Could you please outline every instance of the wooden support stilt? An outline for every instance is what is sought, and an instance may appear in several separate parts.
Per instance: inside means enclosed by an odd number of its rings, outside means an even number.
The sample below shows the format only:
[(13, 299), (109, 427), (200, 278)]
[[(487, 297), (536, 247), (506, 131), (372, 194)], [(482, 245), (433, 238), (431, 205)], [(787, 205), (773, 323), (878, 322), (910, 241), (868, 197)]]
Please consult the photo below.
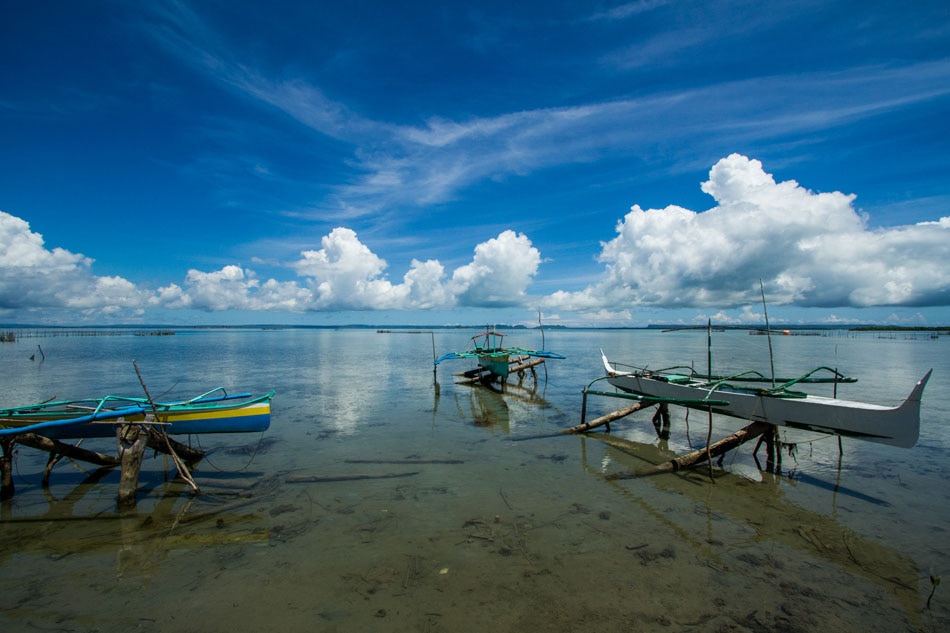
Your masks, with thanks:
[(640, 471), (632, 470), (615, 473), (607, 476), (609, 480), (634, 478), (644, 476), (666, 472), (672, 472), (687, 468), (710, 459), (736, 447), (768, 431), (771, 425), (760, 422), (754, 422), (719, 441), (701, 449), (658, 465), (652, 468)]
[(664, 402), (659, 404), (655, 413), (652, 419), (652, 422), (659, 439), (669, 439), (670, 435), (671, 420), (669, 410), (668, 404)]
[(24, 433), (16, 436), (16, 442), (26, 446), (51, 453), (84, 461), (101, 466), (117, 466), (120, 462), (118, 458), (79, 447), (32, 433)]
[(609, 423), (627, 416), (652, 404), (651, 402), (638, 401), (634, 405), (611, 413), (600, 417), (590, 422), (583, 422), (573, 427), (559, 431), (558, 434), (565, 434), (584, 433), (601, 426), (609, 425)]
[(44, 473), (42, 481), (42, 486), (48, 486), (53, 467), (64, 457), (81, 460), (104, 467), (118, 466), (120, 462), (118, 458), (100, 453), (31, 433), (25, 433), (16, 436), (16, 442), (25, 446), (36, 449), (46, 451), (50, 454)]
[(15, 487), (12, 475), (12, 461), (15, 437), (5, 437), (0, 440), (0, 447), (2, 447), (2, 456), (0, 456), (0, 501), (6, 501), (13, 498), (15, 491)]
[(631, 406), (602, 416), (590, 422), (586, 422), (586, 409), (588, 392), (585, 390), (582, 395), (582, 402), (581, 423), (572, 427), (566, 429), (562, 429), (551, 433), (509, 438), (513, 441), (521, 441), (533, 439), (538, 439), (563, 435), (585, 433), (601, 426), (606, 426), (606, 432), (610, 431), (609, 424), (653, 404), (652, 402), (644, 401), (638, 401)]
[(118, 497), (118, 504), (120, 508), (135, 507), (138, 482), (144, 451), (146, 447), (149, 433), (146, 429), (138, 425), (127, 424), (117, 427), (117, 439), (118, 453), (122, 468), (120, 479)]
[[(516, 373), (527, 369), (532, 368), (544, 363), (544, 359), (538, 358), (533, 358), (525, 362), (519, 364), (515, 364), (510, 368), (509, 373)], [(520, 359), (515, 359), (514, 362), (518, 363)]]
[(63, 459), (63, 455), (55, 452), (50, 452), (41, 482), (42, 487), (48, 487), (52, 471), (52, 470), (57, 463)]
[[(12, 456), (13, 443), (48, 452), (50, 456), (44, 471), (42, 486), (48, 486), (52, 469), (62, 458), (66, 457), (90, 463), (102, 467), (109, 468), (122, 465), (122, 458), (82, 448), (76, 445), (63, 442), (32, 433), (24, 433), (11, 438), (4, 438), (3, 443), (12, 445), (6, 453)], [(177, 453), (181, 460), (190, 466), (198, 462), (204, 456), (204, 452), (185, 445), (169, 437), (147, 432), (145, 428), (140, 429), (146, 446), (160, 452), (168, 454)], [(10, 497), (13, 497), (12, 479), (9, 485)], [(4, 462), (4, 473), (8, 470)]]
[(148, 437), (147, 446), (152, 449), (165, 454), (175, 454), (190, 468), (204, 457), (204, 452), (177, 441), (165, 434), (163, 438), (154, 433), (150, 433)]
[(762, 435), (759, 439), (753, 452), (753, 456), (758, 464), (757, 452), (763, 443), (766, 445), (766, 465), (765, 470), (768, 472), (779, 472), (781, 468), (781, 444), (777, 425), (768, 425), (769, 427)]

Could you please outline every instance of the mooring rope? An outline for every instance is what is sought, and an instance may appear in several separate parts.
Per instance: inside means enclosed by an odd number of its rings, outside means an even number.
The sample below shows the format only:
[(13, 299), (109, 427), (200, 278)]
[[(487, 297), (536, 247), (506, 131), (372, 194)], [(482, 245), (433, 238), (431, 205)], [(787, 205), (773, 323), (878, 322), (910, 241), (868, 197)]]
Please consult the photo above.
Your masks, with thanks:
[[(256, 446), (251, 456), (246, 464), (241, 468), (236, 470), (232, 469), (227, 469), (227, 472), (243, 472), (247, 470), (253, 462), (263, 443), (264, 433), (266, 431), (262, 431), (260, 435)], [(201, 460), (207, 462), (216, 472), (226, 472), (225, 469), (220, 468), (212, 462), (207, 451), (201, 446), (200, 435), (195, 435), (195, 440), (199, 447), (205, 454), (204, 458)]]

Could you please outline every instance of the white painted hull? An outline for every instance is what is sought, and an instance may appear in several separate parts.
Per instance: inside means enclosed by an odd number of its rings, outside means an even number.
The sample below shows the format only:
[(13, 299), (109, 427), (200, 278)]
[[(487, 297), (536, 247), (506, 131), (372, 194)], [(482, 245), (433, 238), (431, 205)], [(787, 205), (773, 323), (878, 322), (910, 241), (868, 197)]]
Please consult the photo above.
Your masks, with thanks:
[[(892, 407), (811, 395), (804, 398), (777, 397), (761, 393), (754, 389), (731, 388), (723, 386), (714, 389), (697, 381), (681, 384), (664, 380), (662, 376), (641, 372), (625, 372), (615, 370), (604, 356), (609, 383), (625, 392), (655, 398), (689, 401), (676, 404), (721, 414), (749, 421), (758, 421), (776, 425), (842, 435), (905, 448), (914, 447), (919, 435), (921, 394), (933, 370), (928, 371), (901, 405)], [(721, 402), (712, 406), (701, 402), (704, 398)]]

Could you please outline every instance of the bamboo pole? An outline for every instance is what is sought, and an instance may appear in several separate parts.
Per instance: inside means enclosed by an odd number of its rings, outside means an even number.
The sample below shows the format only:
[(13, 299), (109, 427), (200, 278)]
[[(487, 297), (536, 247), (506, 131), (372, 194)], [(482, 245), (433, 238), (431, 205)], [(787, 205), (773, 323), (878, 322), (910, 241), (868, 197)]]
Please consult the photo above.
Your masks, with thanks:
[(674, 472), (690, 467), (724, 453), (770, 430), (771, 425), (761, 422), (754, 422), (715, 443), (703, 448), (645, 470), (629, 470), (607, 475), (607, 480), (627, 479), (667, 472)]
[(601, 426), (608, 425), (607, 429), (609, 432), (609, 423), (622, 418), (653, 404), (653, 403), (645, 401), (638, 401), (634, 405), (602, 416), (590, 422), (583, 422), (570, 428), (559, 431), (557, 434), (569, 434), (584, 433)]
[[(511, 373), (516, 373), (523, 370), (534, 367), (541, 364), (544, 364), (544, 359), (540, 358), (535, 358), (525, 362), (512, 366), (509, 371)], [(516, 360), (515, 362), (520, 362)]]
[[(584, 422), (566, 429), (562, 429), (549, 433), (508, 438), (513, 442), (528, 440), (549, 438), (564, 435), (585, 433), (601, 426), (606, 426), (609, 433), (609, 424), (655, 403), (643, 401), (637, 401), (634, 405), (602, 416), (590, 422)], [(582, 421), (586, 413), (586, 400), (587, 392), (583, 393), (583, 404)]]
[[(199, 493), (199, 488), (192, 477), (188, 468), (175, 451), (167, 434), (161, 426), (156, 425), (152, 425), (148, 434), (157, 434), (163, 440), (168, 452), (176, 466), (179, 474), (189, 485), (195, 493)], [(137, 376), (152, 410), (153, 419), (154, 423), (159, 421), (159, 416), (157, 408), (149, 392), (135, 360), (132, 361)], [(146, 414), (146, 422), (148, 423), (150, 417)]]

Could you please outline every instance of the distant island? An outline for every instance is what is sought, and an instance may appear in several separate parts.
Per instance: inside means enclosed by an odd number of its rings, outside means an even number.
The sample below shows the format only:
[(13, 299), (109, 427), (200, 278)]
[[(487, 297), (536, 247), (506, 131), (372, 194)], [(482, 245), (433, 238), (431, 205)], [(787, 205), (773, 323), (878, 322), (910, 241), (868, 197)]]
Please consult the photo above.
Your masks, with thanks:
[[(19, 339), (67, 336), (102, 336), (132, 334), (139, 336), (171, 336), (177, 332), (219, 330), (256, 330), (269, 331), (292, 330), (336, 330), (355, 329), (374, 330), (380, 333), (393, 332), (423, 332), (449, 330), (479, 330), (487, 327), (501, 331), (522, 330), (654, 330), (667, 331), (704, 330), (708, 325), (654, 324), (635, 326), (570, 326), (557, 324), (540, 326), (519, 324), (431, 325), (377, 325), (363, 324), (317, 325), (296, 324), (290, 325), (268, 324), (214, 325), (154, 325), (130, 324), (67, 326), (47, 325), (0, 324), (0, 342), (15, 342)], [(950, 325), (930, 326), (912, 326), (861, 324), (773, 324), (770, 332), (799, 334), (824, 332), (883, 333), (930, 333), (935, 336), (950, 335)], [(711, 328), (718, 331), (741, 330), (765, 334), (765, 325), (722, 325), (713, 324)]]

